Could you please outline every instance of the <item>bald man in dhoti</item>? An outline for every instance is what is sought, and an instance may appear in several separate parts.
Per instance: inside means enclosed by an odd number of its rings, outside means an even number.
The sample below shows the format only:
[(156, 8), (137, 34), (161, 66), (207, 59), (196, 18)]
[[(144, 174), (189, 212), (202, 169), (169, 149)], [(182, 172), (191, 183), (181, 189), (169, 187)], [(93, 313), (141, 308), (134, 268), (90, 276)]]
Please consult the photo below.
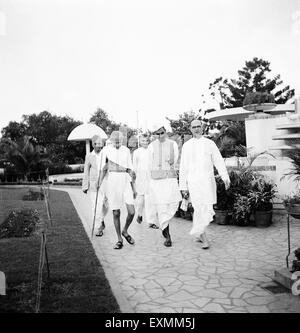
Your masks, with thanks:
[[(87, 156), (85, 160), (83, 181), (82, 184), (82, 189), (84, 193), (88, 193), (92, 204), (92, 217), (94, 218), (95, 213), (95, 226), (97, 230), (96, 236), (102, 237), (105, 226), (104, 219), (108, 211), (108, 206), (107, 199), (105, 195), (105, 179), (100, 190), (98, 187), (98, 195), (97, 192), (97, 188), (100, 184), (99, 178), (100, 174), (100, 165), (101, 161), (102, 149), (104, 145), (104, 140), (100, 136), (96, 135), (92, 137), (92, 141), (93, 151), (89, 154)], [(96, 202), (97, 200), (97, 208), (96, 206)]]
[[(107, 175), (105, 186), (105, 191), (108, 201), (109, 209), (111, 209), (113, 213), (113, 218), (118, 240), (113, 249), (121, 249), (123, 246), (123, 242), (122, 235), (130, 245), (134, 245), (134, 239), (128, 233), (128, 229), (132, 221), (135, 214), (134, 202), (136, 195), (134, 180), (135, 176), (133, 171), (133, 167), (130, 152), (130, 150), (122, 144), (123, 140), (123, 134), (118, 131), (114, 131), (110, 136), (111, 145), (107, 146), (102, 150), (103, 154), (102, 165), (103, 173), (102, 180)], [(127, 211), (127, 216), (125, 225), (121, 231), (121, 225), (120, 221), (121, 209), (124, 205), (126, 203)]]
[(155, 140), (148, 146), (149, 158), (149, 171), (150, 177), (148, 189), (149, 206), (148, 223), (156, 224), (158, 222), (165, 240), (164, 245), (168, 247), (172, 246), (171, 236), (169, 230), (169, 222), (175, 214), (178, 208), (179, 202), (181, 199), (177, 178), (177, 172), (175, 167), (178, 157), (178, 147), (176, 142), (167, 138), (166, 128), (166, 124), (162, 123), (153, 126), (153, 135), (155, 136)]
[(210, 245), (205, 232), (208, 225), (213, 219), (214, 213), (213, 206), (216, 202), (216, 184), (214, 174), (214, 165), (225, 184), (225, 188), (228, 189), (230, 185), (230, 181), (224, 161), (215, 143), (211, 140), (202, 136), (205, 125), (205, 123), (199, 120), (195, 120), (191, 122), (190, 129), (194, 137), (183, 144), (181, 155), (179, 179), (179, 186), (184, 198), (190, 197), (191, 202), (194, 209), (193, 220), (193, 225), (190, 234), (199, 237), (195, 239), (202, 243), (202, 248), (208, 249)]

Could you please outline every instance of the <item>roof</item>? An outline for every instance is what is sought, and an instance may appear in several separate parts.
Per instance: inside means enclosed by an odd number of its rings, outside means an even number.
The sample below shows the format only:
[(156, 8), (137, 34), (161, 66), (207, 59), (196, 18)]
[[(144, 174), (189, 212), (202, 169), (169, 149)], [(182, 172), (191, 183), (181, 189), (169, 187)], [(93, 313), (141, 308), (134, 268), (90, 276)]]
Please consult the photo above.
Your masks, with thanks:
[(78, 126), (72, 130), (67, 139), (69, 141), (83, 141), (91, 139), (94, 135), (99, 135), (101, 138), (106, 139), (107, 137), (106, 133), (103, 130), (103, 129), (96, 125), (91, 123), (85, 123)]
[[(240, 121), (244, 120), (249, 117), (249, 115), (253, 114), (255, 112), (251, 111), (247, 111), (242, 107), (238, 107), (234, 108), (231, 108), (214, 111), (206, 114), (205, 117), (209, 120), (229, 120)], [(295, 112), (295, 105), (293, 104), (277, 104), (273, 109), (267, 112), (267, 113), (272, 115), (283, 114), (287, 112)]]

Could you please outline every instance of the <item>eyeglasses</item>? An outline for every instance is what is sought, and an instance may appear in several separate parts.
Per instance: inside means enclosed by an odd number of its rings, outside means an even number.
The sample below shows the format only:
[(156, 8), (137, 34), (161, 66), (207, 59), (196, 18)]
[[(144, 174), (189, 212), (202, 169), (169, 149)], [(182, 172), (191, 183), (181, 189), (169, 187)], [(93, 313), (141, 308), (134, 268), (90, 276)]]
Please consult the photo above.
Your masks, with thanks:
[(163, 132), (155, 133), (153, 134), (155, 135), (159, 135), (157, 136), (165, 134), (164, 130)]
[(190, 128), (194, 129), (198, 128), (202, 128), (202, 126), (200, 125), (196, 126), (193, 126)]

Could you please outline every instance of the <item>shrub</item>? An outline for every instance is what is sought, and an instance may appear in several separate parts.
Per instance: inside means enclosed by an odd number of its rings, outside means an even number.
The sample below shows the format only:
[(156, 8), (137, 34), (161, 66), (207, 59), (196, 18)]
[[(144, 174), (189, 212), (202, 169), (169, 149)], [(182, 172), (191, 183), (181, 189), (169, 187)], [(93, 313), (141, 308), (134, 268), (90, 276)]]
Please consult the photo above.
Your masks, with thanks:
[(251, 93), (247, 93), (245, 97), (243, 102), (243, 106), (254, 104), (273, 103), (275, 103), (275, 99), (273, 95), (269, 93), (265, 92), (249, 92)]
[(21, 237), (26, 237), (30, 236), (35, 229), (37, 224), (39, 220), (38, 211), (36, 210), (30, 209), (26, 210), (11, 211), (8, 216), (5, 220), (0, 226), (0, 238)]

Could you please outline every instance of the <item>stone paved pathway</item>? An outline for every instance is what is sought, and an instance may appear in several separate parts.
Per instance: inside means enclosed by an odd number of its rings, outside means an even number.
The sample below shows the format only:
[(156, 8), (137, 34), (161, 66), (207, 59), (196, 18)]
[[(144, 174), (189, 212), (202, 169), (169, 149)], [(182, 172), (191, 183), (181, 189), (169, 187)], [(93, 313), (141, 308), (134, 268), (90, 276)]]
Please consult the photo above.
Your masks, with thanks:
[[(177, 313), (194, 312), (241, 313), (300, 312), (300, 297), (288, 293), (274, 294), (262, 287), (273, 283), (274, 270), (285, 267), (285, 258), (287, 251), (286, 215), (274, 215), (274, 223), (271, 227), (264, 229), (248, 227), (223, 226), (212, 223), (208, 229), (208, 236), (211, 241), (211, 249), (203, 250), (200, 243), (195, 242), (189, 234), (191, 226), (191, 221), (173, 217), (170, 226), (173, 245), (170, 249), (163, 246), (163, 238), (160, 230), (149, 229), (145, 223), (137, 224), (135, 219), (129, 231), (137, 243), (133, 246), (124, 241), (124, 246), (122, 250), (114, 250), (112, 246), (116, 243), (116, 238), (111, 213), (106, 220), (106, 229), (103, 237), (93, 237), (91, 241), (108, 279), (119, 304), (122, 312), (148, 312)], [(88, 197), (82, 193), (79, 188), (59, 188), (68, 192), (81, 219), (88, 235), (91, 239), (91, 230), (92, 220)], [(293, 219), (291, 223), (292, 241), (292, 249), (300, 245), (300, 222)], [(121, 219), (123, 225), (127, 213), (122, 210)]]

